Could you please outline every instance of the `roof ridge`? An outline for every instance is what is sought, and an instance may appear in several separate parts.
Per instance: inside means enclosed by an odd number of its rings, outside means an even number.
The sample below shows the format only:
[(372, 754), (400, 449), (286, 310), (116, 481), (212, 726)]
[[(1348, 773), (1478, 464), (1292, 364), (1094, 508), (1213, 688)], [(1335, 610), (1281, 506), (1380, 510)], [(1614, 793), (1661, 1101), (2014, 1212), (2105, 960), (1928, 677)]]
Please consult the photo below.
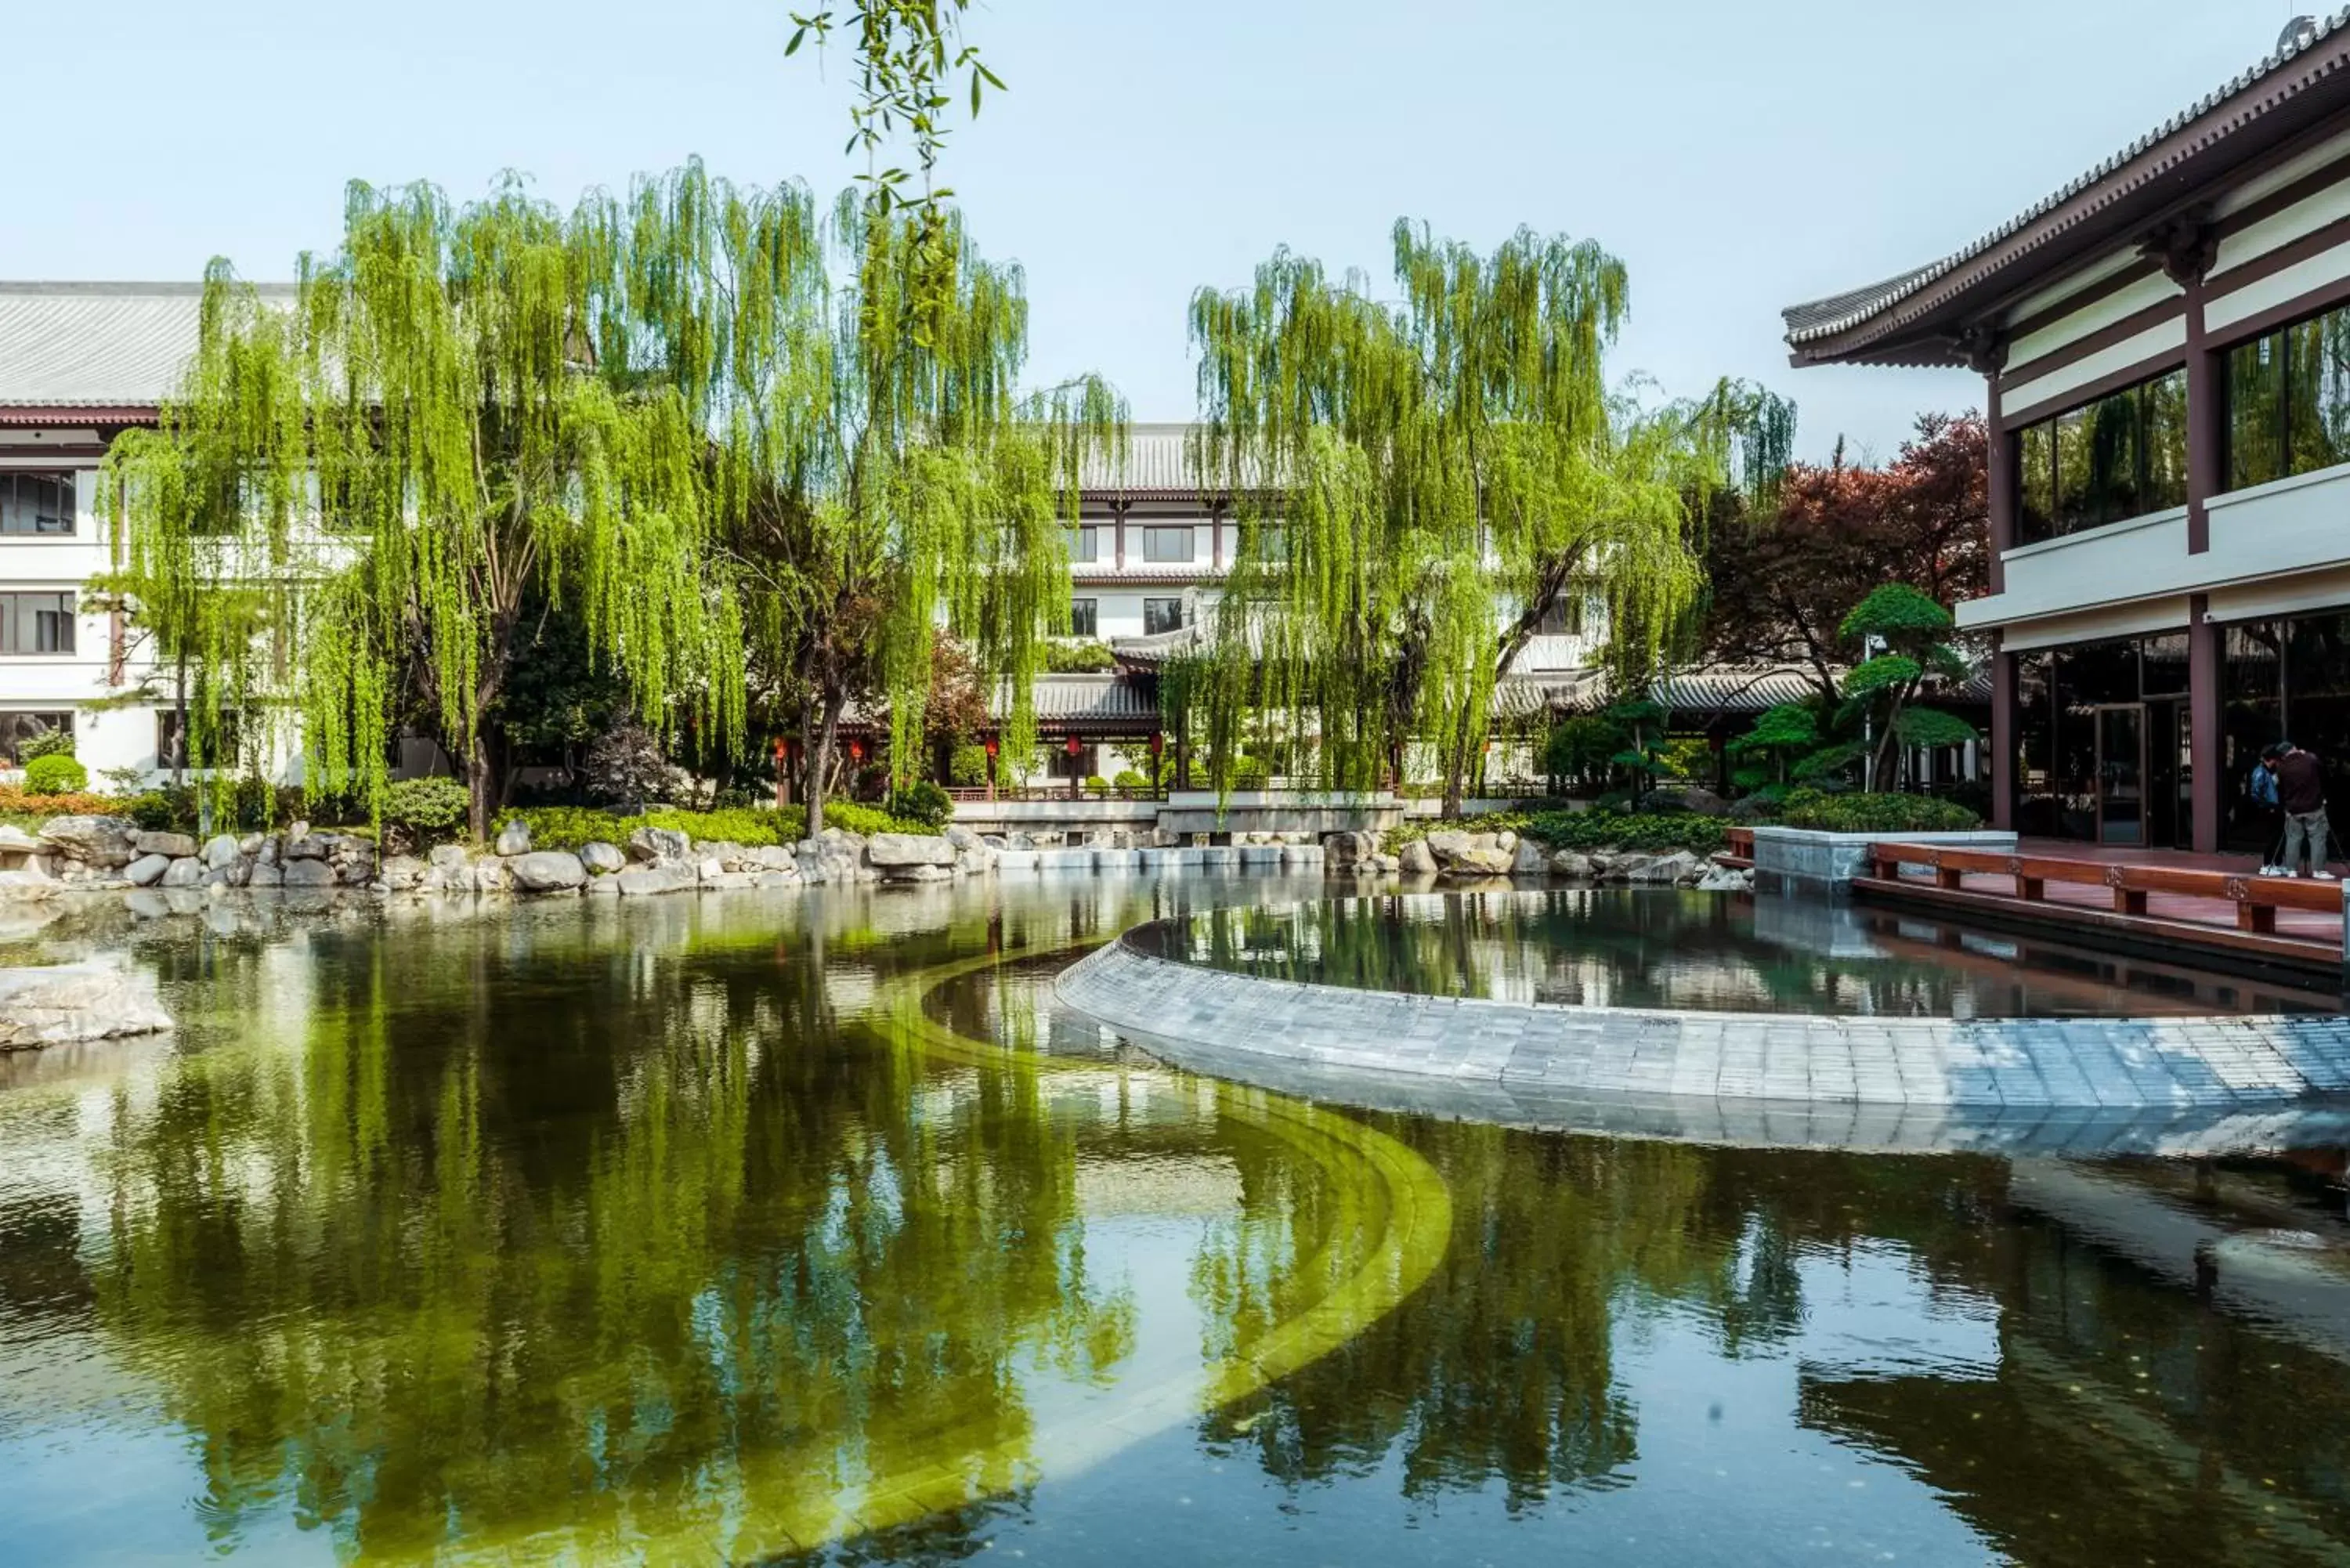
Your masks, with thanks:
[(2269, 53), (2187, 109), (2178, 112), (2015, 217), (1939, 260), (1874, 285), (1784, 306), (1781, 314), (1788, 328), (1784, 338), (1792, 347), (1833, 336), (1851, 328), (1982, 254), (2108, 176), (2178, 130), (2254, 86), (2290, 61), (2310, 52), (2350, 24), (2350, 5), (2320, 20), (2303, 40)]
[[(200, 281), (74, 280), (0, 280), (0, 296), (87, 296), (103, 297), (182, 297), (201, 296), (206, 285)], [(265, 294), (294, 295), (300, 286), (291, 282), (257, 282), (244, 285)]]

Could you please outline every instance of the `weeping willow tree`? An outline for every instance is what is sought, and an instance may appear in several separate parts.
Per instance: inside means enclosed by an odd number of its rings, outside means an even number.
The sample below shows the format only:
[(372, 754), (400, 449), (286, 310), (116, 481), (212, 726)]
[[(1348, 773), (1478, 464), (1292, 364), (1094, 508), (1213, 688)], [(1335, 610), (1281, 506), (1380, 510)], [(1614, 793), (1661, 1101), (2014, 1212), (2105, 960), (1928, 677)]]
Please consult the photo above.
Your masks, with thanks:
[(1627, 308), (1626, 268), (1594, 243), (1520, 231), (1488, 256), (1401, 222), (1392, 234), (1398, 300), (1378, 300), (1360, 274), (1333, 281), (1317, 263), (1282, 250), (1260, 266), (1249, 289), (1198, 292), (1190, 312), (1203, 414), (1192, 457), (1205, 485), (1233, 497), (1243, 539), (1206, 655), (1182, 683), (1204, 705), (1205, 738), (1222, 777), (1243, 724), (1274, 720), (1295, 741), (1315, 741), (1323, 783), (1366, 788), (1401, 766), (1412, 742), (1436, 747), (1452, 814), (1487, 731), (1494, 691), (1555, 607), (1572, 593), (1607, 602), (1611, 665), (1638, 680), (1702, 587), (1690, 524), (1738, 460), (1741, 432), (1757, 448), (1778, 440), (1752, 396), (1727, 384), (1698, 401), (1652, 405), (1606, 382), (1604, 358)]
[(512, 674), (525, 603), (577, 607), (595, 651), (623, 671), (646, 721), (666, 730), (684, 714), (721, 735), (741, 728), (740, 620), (725, 580), (704, 571), (711, 522), (703, 433), (676, 388), (598, 361), (591, 348), (609, 276), (592, 234), (509, 182), (484, 201), (454, 211), (432, 187), (349, 188), (342, 248), (324, 261), (305, 255), (292, 302), (266, 301), (217, 262), (207, 272), (196, 351), (156, 428), (121, 440), (108, 457), (104, 500), (120, 519), (116, 583), (164, 646), (192, 664), (190, 761), (205, 768), (231, 714), (296, 714), (310, 790), (382, 806), (394, 714), (414, 696), (467, 775), (474, 834), (485, 833), (498, 791), (484, 722)]
[(1007, 692), (1006, 744), (1019, 756), (1035, 743), (1031, 689), (1048, 636), (1067, 624), (1067, 560), (1060, 515), (1075, 515), (1080, 465), (1089, 458), (1119, 462), (1128, 421), (1122, 403), (1097, 377), (1031, 393), (1017, 388), (1026, 352), (1027, 308), (1020, 269), (983, 259), (951, 209), (942, 215), (949, 268), (940, 295), (928, 216), (904, 206), (885, 213), (852, 191), (824, 218), (800, 186), (740, 190), (692, 165), (583, 206), (580, 226), (612, 282), (594, 327), (598, 358), (661, 385), (708, 435), (708, 515), (721, 569), (741, 607), (755, 693), (781, 729), (799, 733), (809, 833), (819, 832), (840, 721), (854, 707), (888, 710), (892, 769), (902, 783), (918, 765), (933, 652), (941, 630), (957, 637), (991, 688)]

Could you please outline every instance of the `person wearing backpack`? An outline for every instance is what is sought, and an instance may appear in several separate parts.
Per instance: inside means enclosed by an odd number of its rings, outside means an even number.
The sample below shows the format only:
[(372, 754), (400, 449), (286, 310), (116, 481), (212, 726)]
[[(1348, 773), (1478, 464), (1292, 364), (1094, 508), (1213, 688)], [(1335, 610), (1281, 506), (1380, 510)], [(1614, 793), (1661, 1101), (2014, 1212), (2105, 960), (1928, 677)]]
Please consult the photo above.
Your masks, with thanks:
[(2277, 747), (2266, 748), (2252, 767), (2248, 783), (2248, 794), (2260, 811), (2267, 830), (2259, 875), (2262, 877), (2281, 877), (2286, 874), (2281, 860), (2283, 826), (2273, 761)]
[(2314, 754), (2288, 742), (2280, 742), (2264, 752), (2264, 758), (2274, 774), (2279, 805), (2284, 816), (2283, 851), (2281, 861), (2282, 875), (2298, 875), (2304, 844), (2307, 849), (2309, 877), (2334, 881), (2334, 875), (2326, 868), (2329, 831), (2322, 767)]

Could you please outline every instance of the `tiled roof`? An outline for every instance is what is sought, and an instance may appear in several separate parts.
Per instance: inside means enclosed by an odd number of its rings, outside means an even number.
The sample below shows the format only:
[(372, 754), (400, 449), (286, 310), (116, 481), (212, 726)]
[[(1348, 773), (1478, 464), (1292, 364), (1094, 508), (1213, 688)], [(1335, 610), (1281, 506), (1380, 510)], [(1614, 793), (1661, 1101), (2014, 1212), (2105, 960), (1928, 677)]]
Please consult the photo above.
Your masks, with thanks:
[[(0, 406), (72, 408), (151, 409), (169, 392), (195, 346), (202, 285), (191, 283), (0, 283)], [(261, 286), (265, 296), (292, 297), (292, 286)]]
[[(1034, 711), (1038, 722), (1057, 727), (1077, 722), (1155, 724), (1158, 715), (1155, 691), (1145, 682), (1118, 672), (1078, 674), (1051, 674), (1036, 677), (1033, 686)], [(1009, 692), (1001, 689), (991, 707), (991, 716), (1000, 719), (1009, 713)]]
[[(2245, 130), (2322, 79), (2342, 80), (2350, 57), (2343, 29), (2350, 23), (2350, 9), (2324, 17), (2304, 35), (2287, 34), (2279, 49), (2017, 216), (1942, 259), (1872, 285), (1784, 308), (1785, 340), (1802, 360), (1804, 348), (1870, 324), (1946, 279), (1968, 283), (1981, 264), (2004, 265), (1989, 254), (2082, 198), (2096, 198), (2057, 232), (2077, 228), (2094, 214), (2170, 175), (2174, 186), (2180, 164)], [(2187, 144), (2168, 146), (2209, 117), (2214, 122)], [(1903, 323), (1895, 319), (1875, 324), (1890, 332)], [(2238, 102), (2262, 88), (2266, 96)], [(1960, 362), (1953, 352), (1946, 362)]]
[(1073, 583), (1079, 587), (1106, 587), (1170, 586), (1185, 586), (1215, 582), (1222, 576), (1222, 570), (1203, 562), (1189, 566), (1130, 566), (1123, 570), (1109, 565), (1074, 565), (1071, 575)]

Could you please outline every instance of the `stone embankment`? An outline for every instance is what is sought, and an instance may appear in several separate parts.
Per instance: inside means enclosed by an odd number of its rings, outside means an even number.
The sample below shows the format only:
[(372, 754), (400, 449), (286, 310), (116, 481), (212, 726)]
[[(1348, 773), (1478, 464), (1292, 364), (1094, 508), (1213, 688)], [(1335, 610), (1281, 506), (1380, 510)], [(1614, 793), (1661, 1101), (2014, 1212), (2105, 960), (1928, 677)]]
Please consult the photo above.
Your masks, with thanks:
[(153, 974), (121, 964), (93, 961), (0, 971), (0, 1053), (169, 1030), (172, 1022), (159, 1002)]
[(1750, 873), (1718, 867), (1683, 849), (1669, 852), (1551, 850), (1537, 841), (1506, 830), (1490, 834), (1445, 829), (1403, 845), (1398, 854), (1383, 853), (1378, 834), (1337, 833), (1326, 839), (1326, 865), (1333, 875), (1394, 875), (1456, 883), (1502, 877), (1532, 881), (1554, 877), (1629, 885), (1686, 887), (1716, 891), (1751, 888)]
[(0, 897), (38, 898), (78, 889), (343, 889), (396, 894), (645, 895), (681, 891), (868, 882), (918, 884), (993, 871), (999, 852), (965, 829), (951, 826), (942, 836), (879, 833), (868, 838), (836, 829), (788, 846), (695, 841), (681, 831), (639, 827), (621, 844), (595, 842), (574, 850), (534, 848), (526, 825), (509, 822), (486, 849), (441, 845), (423, 856), (380, 856), (375, 841), (361, 835), (316, 832), (299, 822), (279, 834), (216, 835), (201, 843), (187, 835), (142, 831), (128, 818), (66, 815), (47, 822), (36, 838), (14, 829), (0, 830)]

